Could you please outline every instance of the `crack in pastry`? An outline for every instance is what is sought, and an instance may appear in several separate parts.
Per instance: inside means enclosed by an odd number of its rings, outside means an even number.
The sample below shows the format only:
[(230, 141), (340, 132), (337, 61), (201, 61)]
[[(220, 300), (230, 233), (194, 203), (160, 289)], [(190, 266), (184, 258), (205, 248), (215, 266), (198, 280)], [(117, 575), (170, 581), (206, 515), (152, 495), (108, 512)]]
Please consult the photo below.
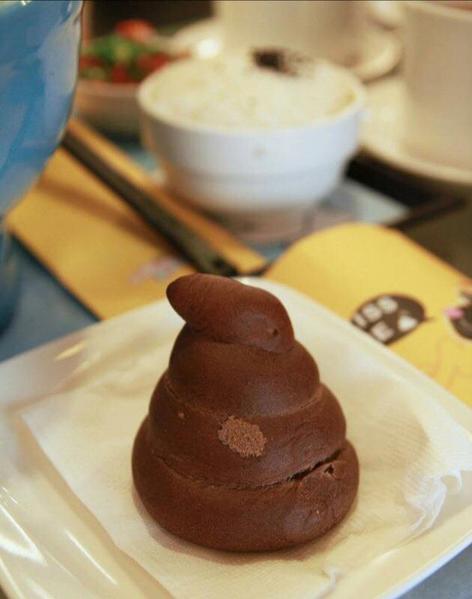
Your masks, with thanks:
[[(152, 399), (149, 412), (149, 425), (152, 432), (153, 446), (158, 454), (165, 457), (170, 465), (181, 474), (222, 483), (232, 483), (253, 486), (273, 483), (326, 458), (343, 445), (345, 437), (345, 420), (338, 403), (332, 393), (323, 385), (319, 385), (315, 394), (316, 400), (302, 405), (301, 409), (288, 411), (277, 415), (256, 415), (249, 419), (240, 413), (219, 411), (215, 413), (205, 408), (201, 409), (197, 401), (185, 400), (173, 393), (169, 394), (165, 374), (157, 387)], [(232, 416), (257, 426), (266, 440), (263, 451), (259, 456), (244, 457), (221, 442), (219, 432), (224, 422)]]
[[(180, 476), (184, 479), (187, 478), (194, 483), (202, 486), (221, 487), (226, 489), (241, 490), (248, 490), (246, 491), (269, 489), (277, 485), (293, 481), (298, 481), (309, 475), (315, 471), (324, 468), (323, 473), (330, 476), (335, 476), (335, 468), (332, 462), (336, 462), (346, 447), (342, 447), (326, 458), (299, 471), (283, 479), (271, 483), (254, 486), (248, 485), (242, 485), (227, 483), (218, 483), (213, 480), (204, 479), (180, 474), (179, 471), (173, 468), (166, 457), (153, 452), (154, 459), (162, 461), (168, 469), (173, 471), (176, 476)], [(340, 477), (344, 476), (341, 473)]]

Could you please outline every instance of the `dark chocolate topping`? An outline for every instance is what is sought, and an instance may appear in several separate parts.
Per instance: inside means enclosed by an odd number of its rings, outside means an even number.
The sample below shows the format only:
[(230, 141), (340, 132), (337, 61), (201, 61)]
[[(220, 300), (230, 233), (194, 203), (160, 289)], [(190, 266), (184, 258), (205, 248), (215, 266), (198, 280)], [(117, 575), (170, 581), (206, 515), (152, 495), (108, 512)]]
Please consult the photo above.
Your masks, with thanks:
[(255, 49), (252, 54), (254, 62), (258, 67), (270, 69), (283, 74), (291, 74), (291, 71), (288, 67), (286, 57), (286, 52), (280, 49)]
[(269, 69), (281, 75), (298, 76), (302, 74), (304, 65), (309, 64), (313, 64), (313, 60), (308, 56), (299, 53), (295, 51), (284, 48), (257, 48), (252, 51), (252, 58), (253, 62), (258, 68)]

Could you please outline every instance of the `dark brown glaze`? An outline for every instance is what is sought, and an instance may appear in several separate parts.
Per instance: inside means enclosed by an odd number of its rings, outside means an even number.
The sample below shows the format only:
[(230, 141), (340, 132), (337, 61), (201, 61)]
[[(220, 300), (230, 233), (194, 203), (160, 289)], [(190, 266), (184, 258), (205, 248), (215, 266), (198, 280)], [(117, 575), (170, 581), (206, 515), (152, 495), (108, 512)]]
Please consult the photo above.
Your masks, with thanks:
[(276, 415), (289, 411), (293, 411), (309, 402), (313, 397), (319, 383), (318, 368), (310, 355), (297, 341), (285, 353), (276, 353), (245, 345), (225, 343), (214, 341), (192, 330), (189, 325), (185, 325), (175, 343), (170, 359), (168, 377), (174, 390), (182, 400), (208, 410), (225, 414), (237, 414), (243, 417), (249, 418), (259, 414)]
[(181, 317), (189, 324), (192, 329), (216, 341), (254, 346), (274, 352), (285, 352), (294, 344), (294, 335), (290, 320), (284, 307), (278, 299), (266, 291), (245, 285), (237, 281), (212, 275), (194, 274), (181, 277), (170, 284), (167, 290), (167, 296), (172, 306)]
[(179, 474), (154, 453), (146, 419), (135, 440), (133, 467), (135, 485), (147, 511), (163, 528), (180, 537), (200, 545), (230, 551), (269, 551), (288, 547), (309, 541), (324, 534), (342, 519), (350, 509), (357, 491), (359, 474), (357, 458), (354, 450), (348, 442), (339, 450), (335, 458), (300, 476), (271, 485), (249, 489), (210, 485)]
[[(153, 441), (156, 454), (164, 458), (167, 464), (182, 474), (220, 484), (224, 483), (239, 486), (257, 486), (274, 483), (327, 458), (343, 444), (345, 437), (345, 420), (338, 402), (326, 387), (320, 386), (314, 398), (300, 409), (280, 415), (265, 415), (246, 418), (240, 414), (215, 412), (208, 410), (203, 411), (190, 402), (184, 402), (170, 390), (163, 376), (153, 396), (149, 413), (149, 425), (153, 432)], [(258, 427), (266, 442), (260, 455), (251, 460), (221, 443), (219, 432), (227, 419), (232, 417), (240, 419)]]
[(169, 301), (186, 322), (174, 345), (168, 369), (160, 379), (151, 399), (149, 414), (136, 440), (133, 455), (133, 474), (136, 488), (149, 513), (165, 528), (184, 538), (200, 544), (221, 549), (254, 551), (280, 548), (315, 538), (336, 524), (348, 510), (357, 491), (358, 468), (354, 450), (346, 441), (346, 425), (343, 413), (335, 397), (320, 381), (318, 369), (312, 357), (294, 338), (290, 320), (282, 304), (269, 293), (232, 280), (208, 275), (190, 275), (173, 282), (168, 289)]

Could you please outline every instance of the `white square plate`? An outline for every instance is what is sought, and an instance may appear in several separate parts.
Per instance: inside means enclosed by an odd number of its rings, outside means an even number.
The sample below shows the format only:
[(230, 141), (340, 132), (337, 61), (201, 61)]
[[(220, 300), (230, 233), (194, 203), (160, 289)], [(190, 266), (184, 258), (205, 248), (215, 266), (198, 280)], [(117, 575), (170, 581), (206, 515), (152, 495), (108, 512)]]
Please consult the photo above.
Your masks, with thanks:
[[(171, 314), (166, 302), (159, 302), (120, 317), (96, 325), (0, 364), (0, 539), (0, 583), (11, 597), (68, 597), (112, 597), (116, 598), (169, 597), (168, 593), (131, 559), (117, 549), (97, 521), (71, 492), (19, 421), (15, 412), (40, 397), (84, 382), (98, 360), (112, 363), (123, 341), (134, 341), (139, 351), (174, 338), (182, 322)], [(340, 581), (329, 597), (347, 599), (352, 598), (395, 597), (409, 589), (472, 543), (472, 477), (465, 477), (463, 490), (459, 496), (449, 497), (436, 525), (426, 533), (350, 574)], [(247, 281), (277, 295), (292, 314), (310, 311), (331, 326), (334, 334), (355, 337), (359, 348), (429, 394), (431, 401), (437, 401), (468, 430), (472, 432), (472, 411), (414, 368), (349, 324), (295, 291), (269, 281), (254, 279)]]

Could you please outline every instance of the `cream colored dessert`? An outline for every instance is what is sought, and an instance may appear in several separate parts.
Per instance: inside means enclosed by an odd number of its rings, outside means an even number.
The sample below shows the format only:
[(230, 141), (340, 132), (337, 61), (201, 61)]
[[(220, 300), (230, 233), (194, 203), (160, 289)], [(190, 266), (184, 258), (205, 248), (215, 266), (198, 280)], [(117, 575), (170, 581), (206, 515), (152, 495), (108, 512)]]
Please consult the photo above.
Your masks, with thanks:
[(251, 55), (221, 55), (215, 58), (205, 60), (195, 58), (179, 61), (162, 70), (156, 78), (150, 94), (152, 111), (156, 115), (176, 122), (229, 130), (290, 128), (310, 124), (339, 113), (353, 101), (352, 85), (346, 73), (336, 67), (324, 62), (293, 57), (289, 70), (284, 72), (265, 66), (259, 66)]

